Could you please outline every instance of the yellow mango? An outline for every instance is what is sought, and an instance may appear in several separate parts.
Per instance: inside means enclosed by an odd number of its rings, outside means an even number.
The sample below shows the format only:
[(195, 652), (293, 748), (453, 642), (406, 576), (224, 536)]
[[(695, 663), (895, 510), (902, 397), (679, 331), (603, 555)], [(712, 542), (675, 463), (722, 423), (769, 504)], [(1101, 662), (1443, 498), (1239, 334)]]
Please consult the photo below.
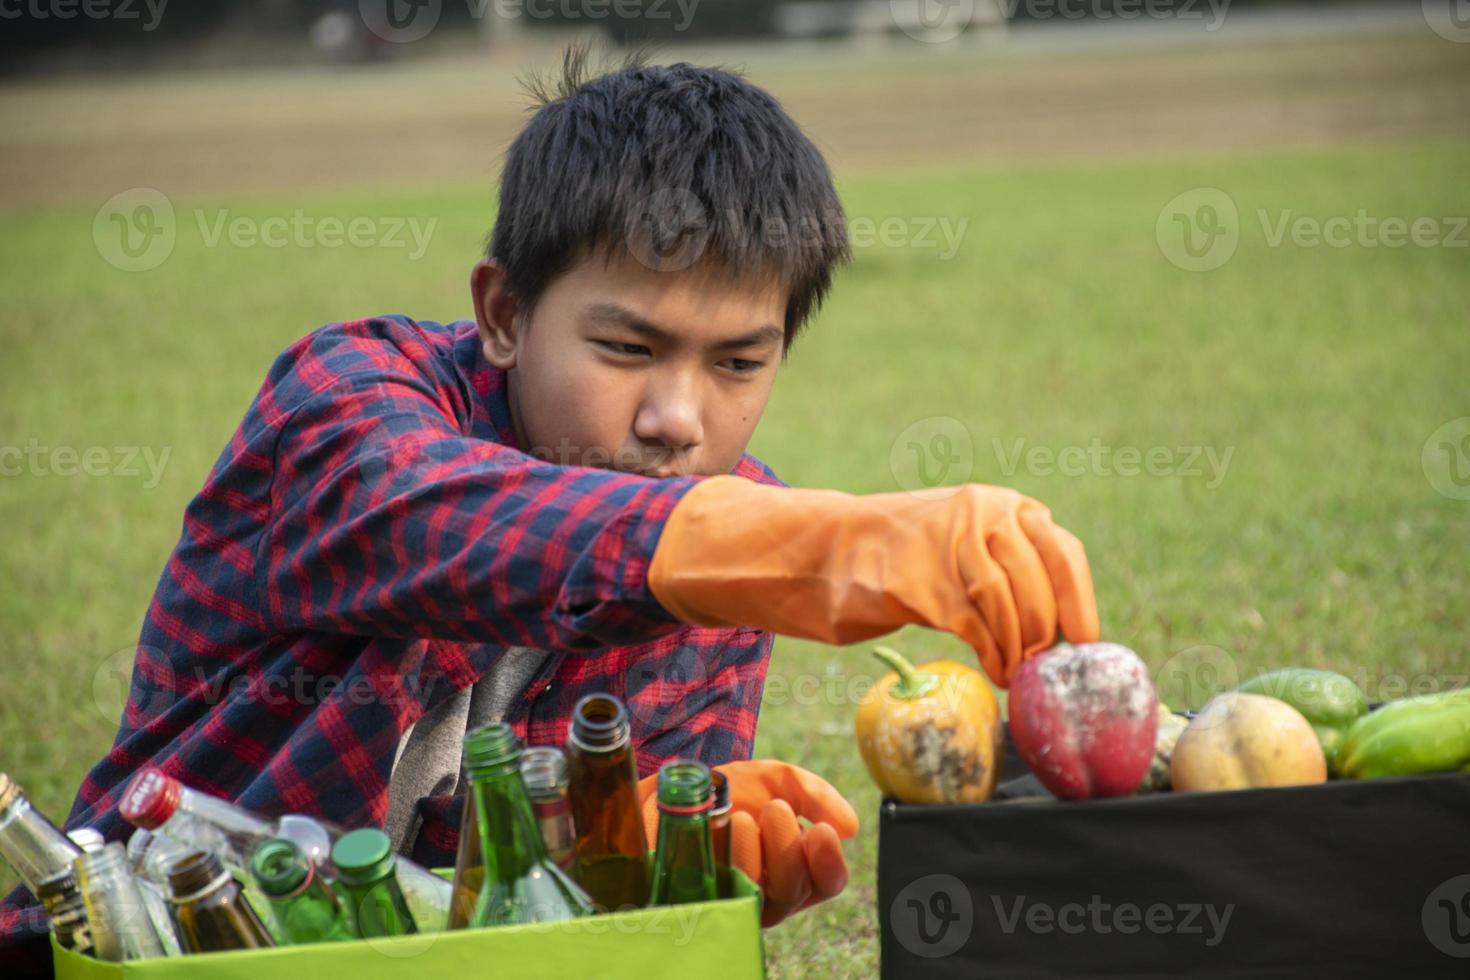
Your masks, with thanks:
[(1326, 759), (1315, 731), (1305, 717), (1286, 702), (1265, 695), (1231, 692), (1216, 696), (1206, 705), (1180, 736), (1171, 759), (1171, 779), (1174, 791), (1221, 790), (1320, 783), (1327, 779)]

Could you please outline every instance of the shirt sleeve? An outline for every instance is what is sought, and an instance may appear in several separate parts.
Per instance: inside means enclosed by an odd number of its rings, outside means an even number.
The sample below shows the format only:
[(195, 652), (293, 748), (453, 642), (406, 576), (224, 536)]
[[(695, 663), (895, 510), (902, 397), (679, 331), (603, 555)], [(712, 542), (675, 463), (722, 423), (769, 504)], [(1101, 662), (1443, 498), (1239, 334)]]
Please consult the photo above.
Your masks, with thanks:
[(587, 652), (665, 634), (681, 626), (658, 603), (647, 584), (647, 570), (667, 515), (699, 478), (653, 479), (591, 468), (551, 465), (506, 445), (466, 435), (438, 391), (409, 365), (390, 360), (338, 374), (331, 383), (303, 398), (285, 414), (273, 453), (270, 512), (258, 557), (258, 580), (268, 624), (276, 630), (326, 630), (360, 635), (435, 638)]

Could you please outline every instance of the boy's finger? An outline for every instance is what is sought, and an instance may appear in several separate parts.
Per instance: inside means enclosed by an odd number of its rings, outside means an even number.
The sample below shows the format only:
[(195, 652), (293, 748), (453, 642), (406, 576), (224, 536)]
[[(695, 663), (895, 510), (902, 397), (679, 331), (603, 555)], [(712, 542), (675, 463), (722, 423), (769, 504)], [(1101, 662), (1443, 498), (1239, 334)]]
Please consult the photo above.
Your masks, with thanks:
[(811, 881), (812, 893), (807, 905), (830, 899), (841, 893), (848, 882), (849, 873), (838, 834), (829, 824), (819, 823), (808, 828), (803, 836), (803, 844)]
[(798, 908), (811, 895), (811, 877), (807, 867), (801, 828), (794, 811), (785, 801), (777, 799), (770, 802), (762, 811), (760, 823), (762, 846), (766, 874), (765, 889), (766, 903), (762, 920), (771, 923), (779, 922)]
[(730, 821), (730, 864), (741, 871), (756, 885), (761, 885), (764, 864), (762, 854), (761, 833), (758, 823), (752, 815), (742, 812), (733, 812)]

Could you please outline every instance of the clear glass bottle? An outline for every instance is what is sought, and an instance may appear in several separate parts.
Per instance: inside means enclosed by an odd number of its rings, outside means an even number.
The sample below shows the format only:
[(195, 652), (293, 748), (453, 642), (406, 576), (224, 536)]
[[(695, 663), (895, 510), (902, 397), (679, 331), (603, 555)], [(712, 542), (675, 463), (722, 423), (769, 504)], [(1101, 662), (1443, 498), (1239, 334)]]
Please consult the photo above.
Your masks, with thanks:
[(466, 751), (465, 766), (476, 811), (484, 865), (484, 878), (470, 925), (474, 927), (563, 920), (592, 914), (591, 898), (549, 858), (521, 773), (522, 746), (509, 725), (500, 724), (477, 730)]
[(572, 811), (576, 837), (576, 855), (571, 874), (600, 909), (611, 911), (645, 906), (649, 897), (649, 868), (641, 805), (638, 798), (636, 762), (627, 710), (620, 700), (608, 694), (591, 694), (580, 699), (574, 708), (566, 749)]
[(273, 938), (252, 906), (245, 900), (241, 886), (232, 876), (217, 855), (195, 850), (174, 862), (169, 871), (170, 899), (173, 904), (181, 947), (188, 953), (267, 947), (275, 945)]
[(565, 754), (560, 748), (541, 746), (525, 749), (520, 762), (521, 773), (539, 825), (548, 856), (563, 871), (569, 870), (575, 858), (576, 844), (569, 794), (569, 781)]
[(8, 775), (0, 772), (0, 854), (34, 895), (42, 882), (71, 872), (75, 860), (83, 851), (74, 843), (43, 814), (32, 807), (22, 788), (11, 780)]
[[(249, 872), (249, 858), (258, 844), (275, 837), (290, 839), (316, 860), (349, 831), (309, 816), (294, 814), (272, 821), (227, 801), (191, 789), (154, 768), (138, 773), (124, 791), (120, 811), (123, 818), (141, 828), (159, 832), (190, 848), (214, 852), (247, 888), (251, 902), (268, 918), (269, 903)], [(407, 858), (395, 855), (396, 876), (420, 927), (428, 932), (443, 929), (450, 902), (451, 884)]]
[(102, 849), (106, 842), (104, 837), (97, 829), (90, 827), (80, 827), (66, 832), (66, 836), (84, 853), (91, 853)]
[(420, 931), (406, 901), (395, 872), (395, 858), (388, 835), (375, 828), (363, 828), (343, 835), (333, 846), (332, 861), (337, 870), (337, 886), (345, 899), (359, 936), (364, 938), (413, 934)]
[[(165, 955), (175, 956), (181, 953), (168, 901), (167, 869), (165, 859), (172, 861), (184, 855), (188, 850), (164, 839), (169, 848), (160, 846), (147, 830), (135, 829), (125, 848), (126, 860), (141, 894), (148, 915), (163, 946)], [(89, 828), (80, 828), (67, 834), (88, 853), (101, 847), (93, 847), (94, 842), (101, 840), (101, 835)], [(152, 861), (145, 860), (151, 850)]]
[(709, 824), (709, 814), (712, 804), (709, 769), (698, 761), (675, 761), (660, 767), (657, 783), (659, 822), (650, 899), (650, 905), (659, 906), (714, 900), (717, 896), (716, 871)]
[(90, 952), (91, 942), (83, 902), (75, 880), (73, 863), (82, 850), (42, 813), (32, 807), (22, 788), (5, 773), (0, 772), (0, 854), (24, 884), (41, 902), (51, 919), (52, 928), (61, 946), (81, 952)]
[(99, 959), (116, 962), (165, 956), (165, 949), (149, 915), (143, 894), (128, 867), (126, 853), (122, 844), (114, 842), (78, 857), (74, 864), (77, 883), (84, 902), (95, 956)]
[(252, 855), (251, 871), (261, 888), (270, 898), (277, 933), (285, 943), (294, 944), (349, 940), (357, 936), (347, 907), (318, 872), (316, 864), (292, 841), (276, 837), (261, 844)]
[(74, 872), (69, 869), (61, 874), (41, 882), (34, 891), (50, 919), (50, 925), (59, 946), (76, 952), (90, 955), (93, 948), (83, 899), (77, 885)]

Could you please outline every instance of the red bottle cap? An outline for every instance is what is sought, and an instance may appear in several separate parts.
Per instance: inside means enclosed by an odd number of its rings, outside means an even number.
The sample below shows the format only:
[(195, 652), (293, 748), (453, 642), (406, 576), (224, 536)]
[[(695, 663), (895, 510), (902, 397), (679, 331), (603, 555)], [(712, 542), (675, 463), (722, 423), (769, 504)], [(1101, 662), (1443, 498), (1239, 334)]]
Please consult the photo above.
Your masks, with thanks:
[(183, 786), (178, 779), (168, 776), (157, 768), (149, 767), (137, 773), (125, 788), (119, 808), (120, 815), (135, 826), (154, 831), (166, 822), (178, 808)]

